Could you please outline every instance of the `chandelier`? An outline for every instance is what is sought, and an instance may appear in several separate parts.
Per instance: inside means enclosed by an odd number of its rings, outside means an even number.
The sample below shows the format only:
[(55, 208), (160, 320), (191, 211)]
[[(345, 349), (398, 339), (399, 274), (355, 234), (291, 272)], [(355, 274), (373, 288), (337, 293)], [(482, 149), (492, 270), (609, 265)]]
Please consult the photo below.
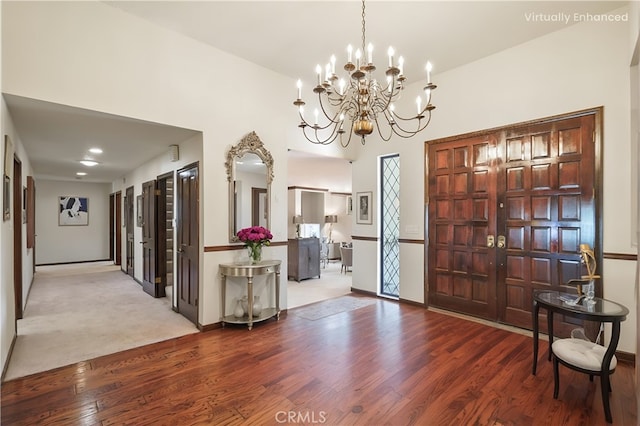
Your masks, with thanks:
[[(375, 127), (382, 140), (387, 141), (395, 134), (404, 138), (409, 138), (425, 129), (431, 120), (431, 113), (435, 107), (431, 103), (431, 92), (438, 87), (431, 82), (431, 63), (426, 63), (427, 83), (423, 90), (426, 96), (426, 103), (419, 95), (416, 100), (416, 115), (403, 117), (395, 111), (394, 102), (399, 99), (406, 79), (403, 73), (404, 58), (399, 56), (397, 63), (394, 62), (394, 50), (390, 47), (388, 51), (388, 64), (383, 81), (378, 81), (373, 74), (376, 68), (373, 62), (373, 47), (370, 42), (367, 47), (365, 31), (365, 0), (362, 4), (362, 50), (357, 49), (355, 53), (355, 64), (353, 60), (353, 49), (351, 45), (347, 46), (348, 58), (344, 68), (348, 75), (346, 79), (338, 77), (335, 72), (336, 57), (332, 55), (329, 63), (325, 66), (323, 79), (321, 65), (316, 66), (317, 84), (312, 91), (318, 95), (318, 102), (323, 115), (323, 124), (319, 124), (319, 110), (315, 108), (313, 125), (304, 118), (304, 102), (301, 96), (302, 82), (297, 80), (298, 98), (292, 103), (299, 108), (300, 126), (306, 139), (315, 144), (327, 145), (339, 138), (341, 145), (347, 148), (354, 133), (361, 137), (361, 143), (365, 145), (365, 136), (372, 134)], [(349, 131), (348, 139), (344, 142), (345, 122)]]

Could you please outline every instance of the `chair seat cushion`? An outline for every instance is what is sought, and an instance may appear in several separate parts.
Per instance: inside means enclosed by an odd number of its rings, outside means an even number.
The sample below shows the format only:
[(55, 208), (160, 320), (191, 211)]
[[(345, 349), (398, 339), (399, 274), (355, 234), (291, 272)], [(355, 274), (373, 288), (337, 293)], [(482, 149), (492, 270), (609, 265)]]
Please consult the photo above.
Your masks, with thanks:
[[(607, 348), (595, 343), (581, 339), (569, 338), (556, 340), (552, 343), (552, 351), (555, 356), (567, 363), (586, 370), (591, 370), (597, 372), (601, 371), (602, 362)], [(610, 364), (610, 370), (614, 370), (617, 364), (617, 360), (614, 354)]]

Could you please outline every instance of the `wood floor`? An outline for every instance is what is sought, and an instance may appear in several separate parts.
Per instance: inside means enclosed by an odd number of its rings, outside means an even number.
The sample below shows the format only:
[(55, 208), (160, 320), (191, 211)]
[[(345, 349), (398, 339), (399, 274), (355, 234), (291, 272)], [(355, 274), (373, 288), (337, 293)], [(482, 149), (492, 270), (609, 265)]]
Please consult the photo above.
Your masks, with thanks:
[[(209, 425), (276, 425), (281, 424), (384, 425), (605, 425), (598, 381), (589, 382), (588, 376), (561, 368), (560, 399), (553, 400), (552, 366), (541, 349), (537, 376), (531, 375), (532, 337), (417, 307), (379, 299), (375, 304), (311, 321), (296, 314), (296, 308), (280, 319), (257, 324), (251, 332), (243, 327), (229, 327), (184, 337), (102, 357), (2, 384), (1, 425), (63, 424), (68, 425)], [(636, 425), (637, 416), (632, 365), (620, 364), (612, 378), (611, 403), (614, 425)]]

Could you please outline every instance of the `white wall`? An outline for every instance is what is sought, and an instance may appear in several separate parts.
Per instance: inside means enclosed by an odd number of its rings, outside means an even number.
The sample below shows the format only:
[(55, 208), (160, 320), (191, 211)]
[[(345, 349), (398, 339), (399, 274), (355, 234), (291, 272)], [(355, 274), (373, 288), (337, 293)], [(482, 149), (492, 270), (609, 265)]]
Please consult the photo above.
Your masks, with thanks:
[[(274, 180), (272, 184), (272, 230), (275, 241), (285, 241), (287, 234), (287, 147), (306, 146), (299, 138), (296, 116), (289, 103), (294, 81), (216, 49), (145, 21), (101, 2), (3, 2), (3, 92), (118, 115), (187, 128), (202, 132), (202, 162), (200, 170), (202, 247), (228, 245), (228, 210), (219, 208), (227, 199), (227, 182), (224, 162), (228, 149), (254, 130), (274, 157)], [(218, 263), (235, 260), (240, 251), (202, 251), (201, 263), (200, 323), (206, 325), (218, 322), (220, 317)], [(282, 259), (286, 271), (286, 246), (266, 247), (264, 257)], [(282, 301), (286, 300), (286, 281)], [(234, 79), (228, 79), (230, 69)]]
[[(401, 239), (424, 238), (424, 141), (600, 106), (604, 106), (603, 172), (604, 176), (603, 201), (604, 243), (603, 252), (632, 254), (638, 252), (633, 243), (636, 226), (631, 217), (635, 208), (631, 203), (631, 168), (636, 167), (636, 159), (631, 154), (630, 138), (629, 25), (623, 22), (613, 23), (592, 22), (577, 24), (450, 71), (434, 75), (433, 80), (438, 86), (431, 99), (436, 106), (431, 124), (418, 138), (384, 143), (374, 138), (362, 148), (353, 164), (353, 192), (374, 191), (374, 203), (377, 203), (377, 157), (399, 151), (401, 164)], [(424, 301), (423, 280), (407, 278), (424, 276), (424, 261), (414, 262), (425, 255), (421, 244), (402, 244), (400, 298), (420, 302)], [(358, 264), (376, 258), (376, 242), (356, 240), (354, 244), (353, 287), (376, 292), (378, 279), (373, 268), (359, 268)], [(629, 267), (623, 275), (604, 282), (604, 296), (628, 305), (634, 299), (634, 262), (627, 260)], [(623, 322), (620, 350), (635, 353), (635, 313)], [(354, 225), (353, 236), (377, 236), (378, 218), (374, 215), (374, 225)], [(412, 95), (421, 89), (421, 83), (405, 88), (405, 109), (416, 98)], [(613, 261), (606, 260), (600, 269), (605, 276), (617, 268)], [(633, 313), (636, 306), (628, 306)]]
[[(0, 264), (0, 370), (5, 367), (12, 342), (16, 335), (14, 277), (13, 270), (14, 254), (13, 249), (14, 235), (13, 212), (13, 189), (11, 189), (11, 220), (0, 222), (0, 250), (2, 254)], [(21, 140), (15, 129), (3, 97), (0, 101), (0, 134), (2, 138), (0, 145), (2, 154), (0, 158), (4, 160), (5, 156), (4, 145), (4, 136), (8, 135), (12, 141), (14, 154), (22, 163), (22, 187), (26, 186), (26, 178), (34, 174), (28, 158), (25, 153)], [(26, 305), (28, 295), (33, 277), (33, 269), (34, 249), (26, 249), (26, 224), (22, 224), (22, 294), (23, 310)], [(13, 162), (7, 174), (13, 179)]]
[[(36, 180), (36, 207), (35, 211), (36, 223), (36, 261), (38, 265), (102, 260), (109, 259), (109, 195), (111, 191), (111, 185), (104, 183), (94, 183), (75, 181)], [(60, 196), (71, 196), (86, 197), (88, 201), (88, 226), (59, 226), (59, 201)]]

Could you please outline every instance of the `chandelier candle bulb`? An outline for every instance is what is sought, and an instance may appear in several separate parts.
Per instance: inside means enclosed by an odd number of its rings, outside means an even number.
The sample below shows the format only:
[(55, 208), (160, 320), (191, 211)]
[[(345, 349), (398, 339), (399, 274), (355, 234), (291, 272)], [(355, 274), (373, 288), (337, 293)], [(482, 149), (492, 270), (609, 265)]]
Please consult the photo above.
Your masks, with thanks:
[(301, 99), (301, 90), (302, 84), (300, 79), (298, 79), (297, 82), (298, 95), (298, 99)]
[(361, 53), (360, 49), (357, 49), (356, 52), (355, 57), (356, 55), (356, 69), (359, 69), (360, 67), (360, 63)]
[(352, 55), (353, 49), (351, 45), (349, 45), (347, 46), (348, 58), (348, 63), (351, 63), (352, 61)]
[(401, 55), (398, 60), (398, 64), (399, 72), (400, 75), (403, 75), (403, 71), (404, 59)]
[(430, 84), (431, 82), (431, 78), (432, 64), (429, 62), (428, 61), (426, 66), (427, 76), (427, 83)]
[(325, 68), (325, 81), (330, 82), (331, 78), (331, 65), (329, 64), (327, 64)]
[(334, 74), (335, 74), (335, 67), (336, 59), (335, 55), (332, 54), (330, 59), (331, 67), (331, 73)]
[(318, 119), (319, 113), (318, 109), (316, 109), (314, 110), (315, 122), (315, 126), (319, 125), (318, 124)]
[(318, 80), (318, 85), (321, 85), (321, 74), (322, 70), (320, 65), (318, 64), (316, 67), (317, 78)]
[(390, 68), (393, 67), (393, 59), (394, 51), (392, 47), (389, 47), (388, 51), (389, 61), (389, 66)]
[(417, 109), (418, 116), (421, 112), (421, 97), (418, 96), (416, 99)]

